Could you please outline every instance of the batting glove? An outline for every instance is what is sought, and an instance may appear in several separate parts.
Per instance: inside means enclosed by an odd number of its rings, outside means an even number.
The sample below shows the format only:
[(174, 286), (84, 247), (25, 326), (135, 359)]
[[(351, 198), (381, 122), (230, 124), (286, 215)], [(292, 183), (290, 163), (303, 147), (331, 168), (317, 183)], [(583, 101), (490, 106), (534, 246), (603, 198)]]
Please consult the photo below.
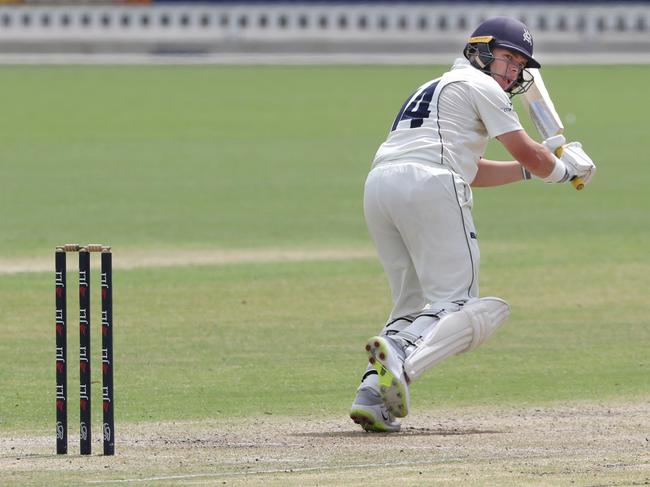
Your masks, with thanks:
[(596, 171), (596, 166), (592, 160), (582, 148), (582, 144), (579, 142), (571, 142), (562, 146), (560, 158), (565, 165), (570, 176), (569, 179), (573, 179), (577, 177), (581, 178), (586, 186)]

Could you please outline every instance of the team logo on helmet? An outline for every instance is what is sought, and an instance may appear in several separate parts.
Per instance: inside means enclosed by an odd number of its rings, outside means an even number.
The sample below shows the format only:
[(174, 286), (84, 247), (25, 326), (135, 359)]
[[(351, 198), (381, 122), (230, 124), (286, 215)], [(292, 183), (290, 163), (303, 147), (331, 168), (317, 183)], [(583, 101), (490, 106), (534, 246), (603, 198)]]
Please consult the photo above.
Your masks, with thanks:
[(528, 30), (524, 30), (523, 35), (523, 40), (525, 41), (532, 46), (532, 36)]

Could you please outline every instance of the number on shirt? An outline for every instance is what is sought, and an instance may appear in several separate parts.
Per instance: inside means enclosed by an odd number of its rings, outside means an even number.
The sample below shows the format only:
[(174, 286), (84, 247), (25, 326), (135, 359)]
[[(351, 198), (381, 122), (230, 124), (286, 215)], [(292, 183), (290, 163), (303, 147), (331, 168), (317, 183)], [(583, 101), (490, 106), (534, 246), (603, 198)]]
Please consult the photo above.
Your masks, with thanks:
[(423, 90), (409, 103), (410, 98), (404, 103), (393, 124), (391, 131), (394, 131), (399, 123), (404, 120), (410, 120), (410, 128), (417, 128), (422, 126), (424, 118), (429, 118), (430, 112), (429, 107), (435, 90), (438, 85), (438, 81), (435, 81), (428, 86)]

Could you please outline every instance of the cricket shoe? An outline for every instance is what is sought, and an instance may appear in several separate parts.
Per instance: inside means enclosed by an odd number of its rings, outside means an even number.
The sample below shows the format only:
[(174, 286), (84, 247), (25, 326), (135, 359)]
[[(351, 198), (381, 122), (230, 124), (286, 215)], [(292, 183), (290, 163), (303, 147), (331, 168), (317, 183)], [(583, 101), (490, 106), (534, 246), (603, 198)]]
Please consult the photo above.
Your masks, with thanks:
[(368, 354), (370, 364), (377, 370), (379, 378), (379, 387), (381, 396), (389, 412), (400, 418), (408, 415), (410, 404), (409, 385), (403, 366), (405, 357), (403, 349), (390, 338), (381, 336), (376, 336), (369, 339), (365, 348)]
[(350, 411), (350, 416), (353, 421), (361, 426), (365, 431), (372, 432), (396, 432), (400, 430), (400, 421), (395, 418), (388, 410), (384, 404), (382, 397), (376, 391), (369, 387), (364, 387), (358, 390)]

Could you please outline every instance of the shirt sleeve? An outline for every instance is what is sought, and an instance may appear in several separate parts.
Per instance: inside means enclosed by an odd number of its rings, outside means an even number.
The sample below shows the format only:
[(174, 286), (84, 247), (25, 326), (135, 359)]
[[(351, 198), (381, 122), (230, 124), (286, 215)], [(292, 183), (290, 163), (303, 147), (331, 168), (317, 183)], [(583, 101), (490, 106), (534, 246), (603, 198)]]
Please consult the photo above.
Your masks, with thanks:
[(504, 92), (496, 82), (477, 86), (472, 91), (472, 100), (479, 117), (485, 126), (489, 136), (494, 138), (505, 133), (519, 130), (523, 130), (517, 114), (513, 107), (508, 95)]

